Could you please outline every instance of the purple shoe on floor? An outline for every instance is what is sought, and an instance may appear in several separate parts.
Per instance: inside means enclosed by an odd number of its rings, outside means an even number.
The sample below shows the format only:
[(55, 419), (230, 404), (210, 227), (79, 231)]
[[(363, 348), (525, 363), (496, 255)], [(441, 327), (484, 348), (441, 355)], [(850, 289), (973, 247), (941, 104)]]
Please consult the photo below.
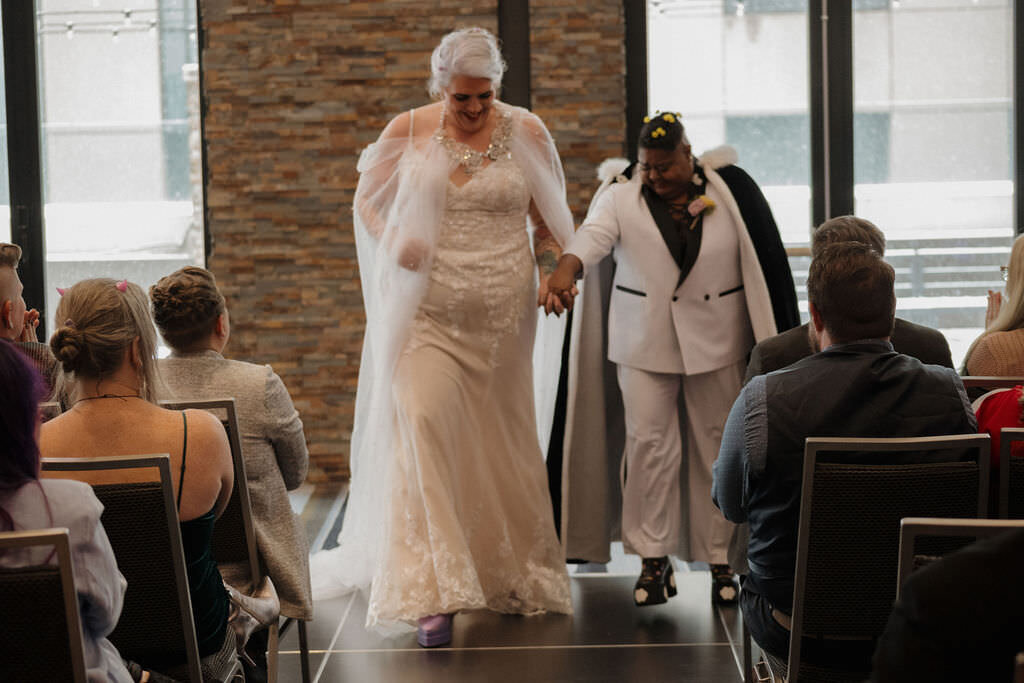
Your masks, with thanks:
[(429, 648), (449, 644), (452, 638), (452, 628), (453, 614), (439, 614), (420, 618), (418, 622), (417, 641), (423, 647)]

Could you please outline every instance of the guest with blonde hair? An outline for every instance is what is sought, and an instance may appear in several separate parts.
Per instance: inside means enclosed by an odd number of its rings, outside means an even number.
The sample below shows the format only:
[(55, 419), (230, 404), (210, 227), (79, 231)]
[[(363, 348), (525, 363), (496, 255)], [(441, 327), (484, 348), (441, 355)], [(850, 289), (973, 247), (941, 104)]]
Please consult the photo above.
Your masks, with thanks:
[[(83, 280), (64, 292), (56, 311), (56, 329), (49, 344), (61, 367), (60, 383), (69, 393), (71, 408), (42, 426), (39, 449), (44, 457), (90, 458), (103, 456), (154, 453), (169, 453), (200, 657), (220, 661), (234, 654), (236, 637), (229, 627), (230, 600), (210, 548), (213, 525), (226, 506), (234, 482), (228, 439), (218, 419), (203, 410), (172, 411), (157, 406), (156, 336), (144, 291), (137, 284), (104, 278)], [(131, 481), (150, 474), (125, 470), (114, 473), (94, 473), (81, 477), (92, 484)], [(147, 668), (155, 664), (139, 662)]]
[(970, 346), (965, 357), (963, 368), (964, 374), (976, 376), (1024, 376), (1024, 236), (1018, 236), (1013, 244), (1008, 267), (1004, 269), (1007, 282), (1005, 300), (1001, 292), (989, 291), (985, 322), (986, 329)]

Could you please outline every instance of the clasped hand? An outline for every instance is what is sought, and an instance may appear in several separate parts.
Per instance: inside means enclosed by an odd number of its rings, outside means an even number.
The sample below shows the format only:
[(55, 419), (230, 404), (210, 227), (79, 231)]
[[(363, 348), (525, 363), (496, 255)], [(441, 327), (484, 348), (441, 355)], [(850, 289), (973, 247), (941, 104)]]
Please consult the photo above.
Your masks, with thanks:
[(542, 277), (538, 300), (538, 306), (543, 306), (547, 314), (553, 313), (557, 316), (566, 310), (572, 309), (575, 298), (578, 294), (578, 289), (575, 285), (576, 276), (582, 268), (582, 264), (578, 258), (571, 254), (564, 254), (559, 260), (555, 270), (546, 278)]
[(34, 309), (30, 309), (25, 312), (22, 331), (15, 341), (22, 342), (38, 342), (36, 330), (39, 324), (40, 316), (38, 310)]

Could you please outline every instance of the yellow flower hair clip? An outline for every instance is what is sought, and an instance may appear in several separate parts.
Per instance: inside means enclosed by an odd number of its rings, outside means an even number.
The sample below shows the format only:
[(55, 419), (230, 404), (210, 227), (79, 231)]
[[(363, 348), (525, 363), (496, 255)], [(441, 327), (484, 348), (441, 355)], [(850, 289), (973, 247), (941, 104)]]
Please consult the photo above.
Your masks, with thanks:
[(649, 123), (651, 119), (650, 116), (646, 116), (643, 118), (643, 122), (645, 123)]
[(666, 131), (660, 126), (650, 133), (650, 137), (653, 138), (661, 137), (666, 135)]
[(670, 113), (665, 113), (662, 117), (664, 121), (668, 122), (669, 123), (675, 123), (675, 117)]

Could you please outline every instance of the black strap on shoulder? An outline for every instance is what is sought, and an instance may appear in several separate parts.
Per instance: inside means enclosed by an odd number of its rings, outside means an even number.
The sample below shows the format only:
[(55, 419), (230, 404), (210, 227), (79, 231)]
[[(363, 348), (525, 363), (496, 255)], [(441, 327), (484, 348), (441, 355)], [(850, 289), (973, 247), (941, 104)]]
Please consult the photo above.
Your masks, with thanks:
[(179, 481), (179, 488), (177, 502), (178, 510), (180, 514), (180, 509), (186, 465), (187, 441), (187, 421), (185, 411), (182, 411), (183, 427), (184, 432), (180, 474)]

